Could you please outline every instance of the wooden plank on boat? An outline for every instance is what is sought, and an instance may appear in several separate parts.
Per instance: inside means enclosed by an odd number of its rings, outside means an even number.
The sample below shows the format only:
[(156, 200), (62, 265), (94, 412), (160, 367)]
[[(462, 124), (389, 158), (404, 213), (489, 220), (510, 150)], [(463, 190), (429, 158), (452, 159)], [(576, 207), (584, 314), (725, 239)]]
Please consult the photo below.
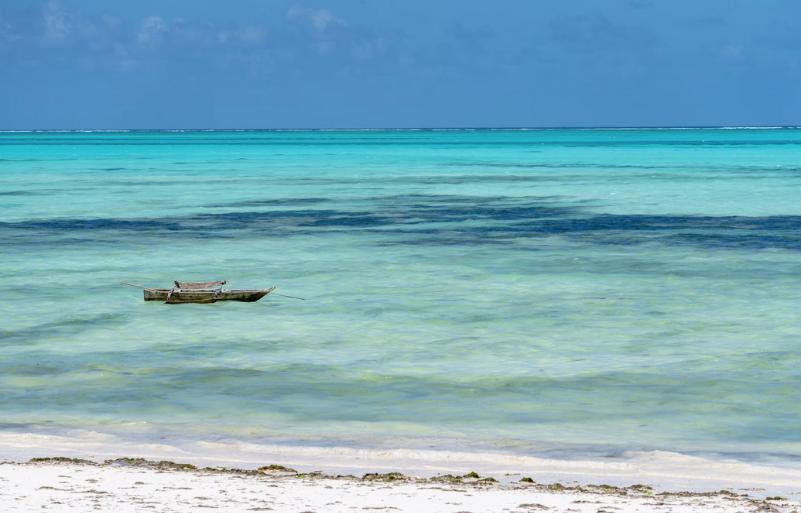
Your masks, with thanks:
[(193, 282), (178, 281), (174, 281), (175, 288), (183, 290), (208, 290), (221, 289), (227, 282), (223, 280), (221, 281)]

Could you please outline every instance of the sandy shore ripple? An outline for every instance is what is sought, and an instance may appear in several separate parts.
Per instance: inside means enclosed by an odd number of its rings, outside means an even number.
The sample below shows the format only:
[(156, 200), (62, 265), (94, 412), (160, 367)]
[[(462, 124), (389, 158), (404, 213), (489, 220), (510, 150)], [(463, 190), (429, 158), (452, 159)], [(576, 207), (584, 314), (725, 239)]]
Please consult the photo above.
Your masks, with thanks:
[(124, 512), (194, 512), (210, 509), (221, 512), (267, 511), (278, 512), (335, 512), (374, 511), (421, 513), (426, 512), (476, 513), (549, 511), (554, 512), (593, 513), (629, 511), (638, 512), (801, 512), (801, 502), (781, 497), (754, 498), (746, 494), (728, 490), (707, 493), (657, 492), (644, 484), (623, 488), (603, 485), (571, 487), (555, 484), (542, 484), (527, 480), (505, 484), (471, 473), (460, 476), (441, 476), (425, 479), (409, 477), (399, 473), (335, 476), (313, 473), (302, 474), (285, 467), (273, 465), (255, 470), (197, 468), (191, 465), (123, 458), (102, 463), (64, 458), (42, 458), (26, 463), (0, 463), (0, 510), (20, 512), (46, 511), (69, 512), (105, 511)]

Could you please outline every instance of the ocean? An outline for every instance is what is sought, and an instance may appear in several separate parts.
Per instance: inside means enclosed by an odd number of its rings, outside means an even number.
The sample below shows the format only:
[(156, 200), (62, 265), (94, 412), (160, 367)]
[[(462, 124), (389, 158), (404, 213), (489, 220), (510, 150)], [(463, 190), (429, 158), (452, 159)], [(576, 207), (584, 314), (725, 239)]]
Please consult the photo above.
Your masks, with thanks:
[[(18, 433), (95, 433), (120, 440), (211, 441), (314, 447), (396, 448), (494, 452), (562, 458), (616, 458), (634, 451), (663, 451), (801, 467), (801, 322), (801, 129), (690, 129), (18, 132), (0, 134), (0, 278), (5, 288), (0, 315), (0, 430)], [(166, 288), (175, 280), (227, 279), (232, 288), (278, 286), (277, 291), (306, 301), (271, 295), (257, 303), (170, 305), (142, 301), (142, 293), (121, 282)]]

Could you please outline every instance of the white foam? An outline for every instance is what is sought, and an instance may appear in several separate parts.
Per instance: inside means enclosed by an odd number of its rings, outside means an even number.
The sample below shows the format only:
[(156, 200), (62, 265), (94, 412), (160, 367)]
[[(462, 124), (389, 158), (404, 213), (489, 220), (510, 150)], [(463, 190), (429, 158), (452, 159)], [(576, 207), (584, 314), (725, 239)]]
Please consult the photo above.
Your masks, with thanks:
[(766, 493), (788, 493), (796, 491), (801, 480), (801, 468), (790, 468), (769, 464), (744, 462), (731, 459), (712, 459), (661, 451), (625, 453), (621, 458), (569, 460), (496, 452), (476, 452), (406, 449), (370, 449), (346, 447), (325, 447), (261, 444), (239, 441), (132, 442), (109, 434), (85, 431), (76, 432), (63, 435), (5, 432), (0, 433), (0, 458), (22, 461), (39, 456), (67, 456), (101, 460), (125, 456), (164, 459), (207, 466), (229, 466), (243, 468), (253, 468), (270, 463), (279, 463), (307, 471), (318, 470), (339, 474), (398, 471), (417, 476), (428, 476), (445, 473), (463, 473), (473, 470), (500, 478), (525, 475), (541, 482), (627, 485), (643, 483), (665, 490), (709, 491), (724, 488), (762, 490)]

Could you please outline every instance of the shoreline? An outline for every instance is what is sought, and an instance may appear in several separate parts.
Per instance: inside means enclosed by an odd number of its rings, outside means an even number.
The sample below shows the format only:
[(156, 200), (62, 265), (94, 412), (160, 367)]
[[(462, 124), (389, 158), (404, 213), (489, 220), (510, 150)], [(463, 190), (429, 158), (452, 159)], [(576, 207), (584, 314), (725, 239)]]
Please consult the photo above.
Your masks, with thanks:
[(431, 479), (443, 475), (464, 475), (473, 472), (496, 480), (503, 485), (511, 485), (526, 476), (537, 482), (573, 487), (601, 485), (622, 488), (638, 485), (648, 486), (657, 492), (707, 493), (722, 490), (745, 492), (759, 498), (776, 495), (801, 498), (801, 469), (760, 462), (747, 462), (730, 459), (713, 459), (661, 451), (627, 453), (621, 458), (559, 459), (507, 453), (406, 449), (379, 449), (258, 444), (241, 441), (194, 441), (177, 444), (166, 441), (141, 443), (93, 432), (78, 432), (62, 435), (0, 431), (0, 460), (12, 464), (23, 464), (34, 458), (76, 458), (95, 465), (122, 459), (149, 461), (166, 461), (178, 466), (191, 465), (198, 468), (227, 468), (247, 473), (270, 464), (296, 469), (305, 474), (317, 472), (328, 476), (396, 473), (417, 479)]
[(285, 511), (328, 512), (362, 510), (424, 512), (567, 511), (583, 513), (615, 510), (666, 512), (715, 511), (729, 512), (742, 511), (789, 513), (801, 507), (801, 491), (795, 497), (777, 496), (757, 498), (741, 491), (723, 490), (708, 492), (659, 492), (646, 485), (619, 487), (604, 485), (567, 486), (556, 483), (543, 484), (526, 477), (506, 484), (474, 472), (461, 475), (444, 475), (426, 478), (408, 476), (401, 473), (368, 473), (360, 477), (351, 475), (331, 475), (319, 472), (305, 473), (277, 464), (249, 470), (230, 468), (200, 468), (187, 464), (131, 458), (121, 458), (101, 462), (58, 457), (35, 459), (24, 463), (0, 462), (0, 503), (14, 506), (15, 511), (39, 511), (46, 508), (62, 511), (110, 510), (117, 511), (195, 511), (199, 508), (211, 508), (220, 511)]

